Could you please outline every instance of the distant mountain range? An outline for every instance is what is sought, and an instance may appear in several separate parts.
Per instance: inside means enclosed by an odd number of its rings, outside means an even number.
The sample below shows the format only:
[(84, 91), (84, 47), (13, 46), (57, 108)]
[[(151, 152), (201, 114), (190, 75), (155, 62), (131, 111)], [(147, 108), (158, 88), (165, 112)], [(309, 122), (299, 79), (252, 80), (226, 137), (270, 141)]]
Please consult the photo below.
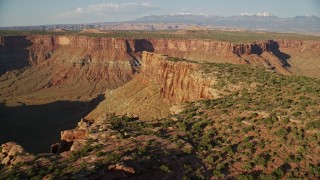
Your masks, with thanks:
[(320, 32), (320, 18), (316, 16), (309, 15), (303, 16), (298, 16), (291, 18), (280, 18), (269, 13), (265, 12), (266, 13), (260, 13), (254, 14), (244, 13), (238, 16), (234, 16), (226, 17), (210, 15), (185, 13), (173, 15), (150, 16), (146, 16), (138, 19), (135, 21), (142, 23), (179, 23), (196, 24), (202, 26), (222, 27), (231, 28), (242, 28), (250, 30), (278, 31), (283, 32)]
[(289, 18), (281, 18), (266, 12), (254, 14), (246, 13), (236, 16), (223, 17), (221, 16), (201, 14), (183, 13), (171, 15), (158, 15), (160, 16), (152, 15), (143, 17), (134, 21), (122, 22), (107, 22), (84, 24), (60, 24), (52, 25), (30, 26), (0, 27), (0, 30), (53, 30), (58, 29), (75, 30), (79, 30), (95, 28), (103, 30), (154, 30), (177, 29), (184, 29), (196, 26), (201, 28), (216, 29), (222, 28), (241, 29), (257, 31), (287, 32), (304, 33), (313, 33), (320, 34), (320, 18), (312, 15), (300, 16)]

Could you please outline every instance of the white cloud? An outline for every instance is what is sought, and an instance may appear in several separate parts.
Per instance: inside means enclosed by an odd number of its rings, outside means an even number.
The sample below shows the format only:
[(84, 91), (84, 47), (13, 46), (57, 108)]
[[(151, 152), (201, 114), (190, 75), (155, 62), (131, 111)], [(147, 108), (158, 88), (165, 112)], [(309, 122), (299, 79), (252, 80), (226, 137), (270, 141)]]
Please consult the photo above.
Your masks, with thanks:
[(59, 18), (75, 18), (88, 15), (103, 16), (108, 16), (114, 13), (125, 14), (123, 13), (133, 12), (141, 10), (141, 11), (146, 10), (154, 10), (159, 9), (151, 3), (147, 2), (143, 2), (141, 3), (112, 3), (92, 4), (85, 7), (78, 7), (75, 9), (67, 12), (61, 13), (56, 16)]

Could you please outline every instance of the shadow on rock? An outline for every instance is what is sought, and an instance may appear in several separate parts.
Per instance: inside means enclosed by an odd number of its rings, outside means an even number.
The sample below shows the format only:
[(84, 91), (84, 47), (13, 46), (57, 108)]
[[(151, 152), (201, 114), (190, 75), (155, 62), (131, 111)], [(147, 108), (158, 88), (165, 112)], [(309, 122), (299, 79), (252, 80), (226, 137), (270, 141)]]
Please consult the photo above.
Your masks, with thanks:
[[(181, 179), (185, 176), (189, 177), (198, 169), (203, 169), (203, 175), (208, 178), (212, 177), (211, 176), (211, 172), (207, 171), (206, 168), (201, 159), (200, 159), (193, 153), (188, 154), (184, 152), (180, 149), (174, 148), (165, 148), (165, 145), (158, 142), (153, 145), (147, 147), (141, 151), (141, 147), (144, 147), (143, 142), (136, 144), (137, 149), (132, 151), (128, 151), (124, 156), (134, 156), (136, 159), (129, 160), (125, 160), (115, 165), (108, 166), (104, 176), (101, 179), (115, 179), (151, 179), (157, 177), (160, 179)], [(190, 168), (187, 171), (186, 168)]]
[(280, 51), (278, 42), (271, 40), (270, 42), (269, 40), (270, 46), (269, 51), (271, 52), (280, 59), (284, 67), (287, 68), (291, 67), (291, 66), (288, 62), (288, 61), (291, 57), (291, 56), (285, 53)]
[(21, 69), (26, 67), (30, 65), (29, 60), (30, 54), (30, 50), (26, 49), (34, 44), (25, 37), (27, 36), (9, 36), (7, 37), (3, 37), (4, 45), (5, 46), (0, 46), (0, 76), (4, 74), (8, 71)]
[(2, 103), (0, 105), (0, 144), (12, 141), (16, 142), (24, 147), (28, 151), (34, 153), (50, 152), (50, 146), (60, 140), (60, 132), (63, 130), (75, 128), (79, 120), (91, 111), (104, 99), (104, 95), (100, 95), (89, 102), (69, 101), (58, 101), (41, 105), (25, 105), (12, 107), (8, 107)]
[(136, 39), (138, 40), (134, 40), (134, 51), (130, 44), (128, 40), (125, 41), (126, 47), (127, 48), (126, 50), (128, 54), (132, 59), (130, 62), (132, 69), (132, 73), (134, 74), (139, 71), (140, 66), (141, 66), (140, 62), (141, 54), (143, 51), (153, 52), (155, 51), (154, 47), (152, 43), (146, 39)]

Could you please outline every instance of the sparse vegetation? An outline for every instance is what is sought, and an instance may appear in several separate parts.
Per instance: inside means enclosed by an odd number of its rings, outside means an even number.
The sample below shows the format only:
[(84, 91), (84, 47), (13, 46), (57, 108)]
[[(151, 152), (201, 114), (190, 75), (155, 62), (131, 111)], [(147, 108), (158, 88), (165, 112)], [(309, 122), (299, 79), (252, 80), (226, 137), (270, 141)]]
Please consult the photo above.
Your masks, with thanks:
[[(216, 64), (205, 63), (202, 64), (207, 76), (214, 74), (217, 78), (219, 90), (226, 93), (219, 98), (186, 103), (181, 113), (158, 119), (143, 121), (133, 117), (110, 115), (103, 122), (90, 131), (90, 136), (101, 135), (105, 132), (99, 130), (99, 126), (108, 127), (111, 133), (107, 137), (94, 140), (86, 139), (87, 144), (77, 151), (72, 151), (68, 160), (58, 157), (54, 160), (47, 158), (49, 166), (38, 165), (35, 161), (27, 165), (31, 167), (25, 172), (18, 168), (7, 169), (6, 167), (0, 167), (0, 179), (9, 179), (13, 177), (24, 178), (42, 178), (46, 174), (50, 174), (56, 178), (64, 177), (69, 178), (75, 178), (81, 173), (96, 174), (102, 169), (115, 168), (117, 164), (130, 172), (126, 166), (140, 168), (145, 172), (133, 174), (133, 176), (157, 172), (161, 178), (173, 179), (178, 172), (186, 179), (198, 178), (207, 179), (211, 178), (252, 179), (308, 178), (319, 179), (319, 141), (320, 137), (319, 126), (320, 81), (316, 79), (294, 76), (285, 76), (244, 65)], [(234, 85), (239, 85), (235, 90), (223, 91)], [(25, 163), (20, 166), (27, 166)]]
[(71, 31), (59, 32), (55, 31), (35, 30), (28, 31), (6, 30), (0, 30), (0, 36), (6, 36), (29, 35), (79, 35), (93, 37), (105, 37), (124, 38), (128, 38), (145, 39), (154, 38), (177, 39), (202, 39), (223, 41), (232, 42), (244, 42), (263, 41), (271, 39), (284, 39), (314, 40), (320, 40), (320, 37), (318, 36), (284, 33), (267, 32), (261, 33), (257, 32), (235, 31), (209, 30), (188, 30), (183, 33), (179, 33), (179, 31), (173, 30), (168, 31), (164, 30), (154, 31), (124, 31), (118, 30), (108, 31), (97, 33), (84, 33), (80, 31)]

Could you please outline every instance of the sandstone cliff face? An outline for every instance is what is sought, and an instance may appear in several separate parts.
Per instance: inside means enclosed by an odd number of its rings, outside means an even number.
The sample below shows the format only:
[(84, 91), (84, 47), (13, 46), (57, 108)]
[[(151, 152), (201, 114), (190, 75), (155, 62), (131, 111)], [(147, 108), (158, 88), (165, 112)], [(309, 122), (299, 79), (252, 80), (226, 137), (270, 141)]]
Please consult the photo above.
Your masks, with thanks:
[[(203, 61), (223, 63), (227, 62), (235, 64), (249, 64), (275, 70), (277, 72), (284, 74), (290, 74), (290, 65), (287, 61), (292, 57), (288, 54), (281, 52), (281, 45), (285, 47), (289, 45), (301, 49), (305, 47), (298, 41), (281, 41), (281, 43), (271, 40), (263, 42), (243, 43), (238, 43), (222, 42), (206, 40), (189, 40), (167, 39), (140, 39), (138, 40), (128, 40), (127, 43), (131, 50), (136, 53), (140, 52), (144, 50), (161, 54), (165, 54), (170, 56), (184, 58), (199, 61)], [(316, 42), (308, 42), (303, 43), (306, 45), (319, 46), (320, 43)], [(265, 58), (262, 54), (271, 54), (272, 59)]]
[[(97, 37), (75, 36), (59, 36), (37, 35), (32, 35), (28, 36), (22, 36), (0, 37), (0, 49), (6, 48), (9, 49), (28, 49), (27, 58), (29, 63), (37, 63), (49, 59), (57, 49), (66, 49), (71, 53), (79, 53), (78, 60), (72, 60), (79, 63), (86, 55), (92, 56), (90, 63), (103, 63), (111, 61), (121, 61), (129, 63), (134, 72), (139, 63), (135, 62), (141, 60), (141, 52), (146, 51), (200, 61), (221, 62), (228, 62), (238, 64), (251, 64), (259, 66), (268, 60), (259, 56), (263, 53), (273, 53), (282, 66), (269, 67), (281, 73), (286, 69), (289, 70), (287, 60), (291, 58), (290, 54), (284, 54), (281, 50), (288, 52), (288, 49), (294, 49), (300, 51), (305, 49), (320, 48), (320, 43), (315, 41), (281, 40), (251, 43), (241, 43), (221, 42), (209, 40), (164, 39), (160, 38), (156, 39), (129, 39), (119, 38)], [(257, 64), (255, 58), (241, 57), (244, 55), (257, 55), (261, 58)]]
[(178, 103), (195, 100), (204, 99), (211, 99), (217, 97), (217, 92), (213, 88), (216, 80), (212, 77), (204, 77), (198, 70), (200, 64), (194, 63), (181, 61), (175, 62), (168, 60), (168, 57), (161, 55), (152, 53), (144, 52), (142, 58), (142, 67), (141, 72), (144, 77), (147, 78), (153, 82), (160, 84), (160, 97), (172, 103)]
[[(63, 36), (32, 35), (28, 36), (22, 36), (0, 37), (0, 50), (1, 54), (0, 67), (0, 76), (8, 71), (15, 70), (27, 69), (22, 76), (16, 77), (16, 74), (8, 74), (0, 78), (8, 80), (2, 89), (2, 96), (7, 97), (11, 96), (12, 89), (14, 88), (17, 96), (45, 90), (47, 94), (51, 94), (51, 90), (61, 97), (67, 96), (75, 98), (85, 94), (91, 97), (108, 89), (115, 89), (125, 84), (131, 80), (136, 73), (140, 71), (142, 54), (143, 51), (152, 52), (177, 57), (200, 61), (219, 62), (226, 62), (238, 64), (248, 64), (263, 67), (284, 74), (291, 74), (291, 70), (299, 74), (305, 74), (314, 76), (319, 73), (317, 63), (319, 61), (314, 61), (314, 56), (309, 54), (319, 54), (320, 43), (316, 41), (284, 40), (248, 43), (236, 43), (205, 40), (167, 39), (160, 38), (156, 39), (132, 39), (99, 37), (73, 36)], [(167, 80), (163, 85), (162, 96), (168, 98), (176, 94), (177, 90), (171, 90), (173, 86), (177, 86), (180, 79)], [(172, 74), (177, 77), (174, 73), (178, 71), (183, 74), (189, 72), (182, 72), (183, 62), (176, 65), (166, 65), (168, 74)], [(183, 95), (176, 101), (182, 101), (193, 98)], [(180, 89), (185, 89), (184, 84), (186, 80), (181, 83)], [(203, 94), (196, 98), (207, 96)], [(299, 67), (306, 66), (305, 70)], [(173, 78), (168, 75), (167, 79)], [(40, 95), (34, 94), (35, 98)], [(158, 80), (161, 82), (164, 78)], [(158, 65), (163, 66), (160, 62)], [(197, 90), (202, 91), (206, 92), (206, 90)], [(178, 68), (181, 64), (182, 68)]]
[(294, 74), (318, 78), (320, 77), (320, 69), (319, 65), (320, 61), (320, 45), (319, 41), (315, 41), (309, 40), (310, 41), (294, 40), (280, 40), (278, 41), (280, 49), (283, 53), (290, 55), (289, 61), (291, 68), (290, 66), (290, 71)]
[(264, 42), (242, 43), (221, 42), (212, 40), (163, 39), (162, 38), (154, 39), (131, 39), (119, 38), (97, 37), (75, 36), (59, 36), (37, 35), (31, 35), (29, 36), (14, 36), (0, 37), (0, 47), (16, 48), (21, 47), (27, 47), (32, 46), (32, 49), (43, 48), (51, 51), (60, 46), (68, 46), (68, 47), (84, 49), (90, 52), (103, 50), (107, 51), (106, 56), (111, 59), (123, 59), (123, 55), (127, 54), (127, 52), (133, 52), (135, 53), (145, 51), (154, 52), (162, 54), (166, 54), (173, 56), (184, 57), (190, 59), (192, 57), (197, 58), (193, 54), (199, 55), (196, 60), (204, 60), (213, 56), (219, 55), (228, 56), (240, 56), (244, 54), (256, 54), (260, 55), (264, 52), (270, 52), (277, 51), (284, 48), (315, 48), (320, 49), (320, 43), (316, 41), (286, 40), (277, 40), (275, 41), (271, 40)]
[[(1, 84), (2, 94), (2, 98), (11, 98), (11, 92), (14, 87), (16, 99), (27, 94), (34, 94), (34, 97), (40, 97), (44, 93), (49, 95), (48, 99), (55, 99), (55, 97), (64, 97), (61, 99), (77, 99), (82, 96), (94, 96), (105, 91), (107, 89), (113, 89), (121, 86), (131, 80), (135, 72), (131, 62), (133, 58), (126, 52), (126, 46), (123, 40), (111, 38), (93, 38), (77, 36), (55, 36), (36, 35), (32, 36), (21, 36), (1, 37), (0, 50), (1, 54), (0, 67), (0, 75), (13, 70), (20, 70), (25, 69), (24, 73), (13, 75), (9, 73), (0, 78), (8, 81)], [(19, 100), (25, 101), (23, 98)]]
[(177, 61), (172, 61), (177, 59), (162, 55), (144, 51), (142, 54), (140, 73), (125, 85), (114, 90), (108, 90), (105, 94), (105, 100), (100, 103), (97, 108), (88, 115), (86, 119), (94, 120), (107, 113), (115, 113), (119, 115), (127, 114), (132, 115), (138, 115), (140, 119), (147, 120), (149, 119), (162, 118), (170, 114), (171, 107), (176, 104), (180, 104), (187, 101), (191, 101), (203, 99), (210, 99), (219, 97), (219, 91), (214, 88), (216, 81), (215, 77), (208, 77), (200, 71), (201, 64), (180, 59)]

